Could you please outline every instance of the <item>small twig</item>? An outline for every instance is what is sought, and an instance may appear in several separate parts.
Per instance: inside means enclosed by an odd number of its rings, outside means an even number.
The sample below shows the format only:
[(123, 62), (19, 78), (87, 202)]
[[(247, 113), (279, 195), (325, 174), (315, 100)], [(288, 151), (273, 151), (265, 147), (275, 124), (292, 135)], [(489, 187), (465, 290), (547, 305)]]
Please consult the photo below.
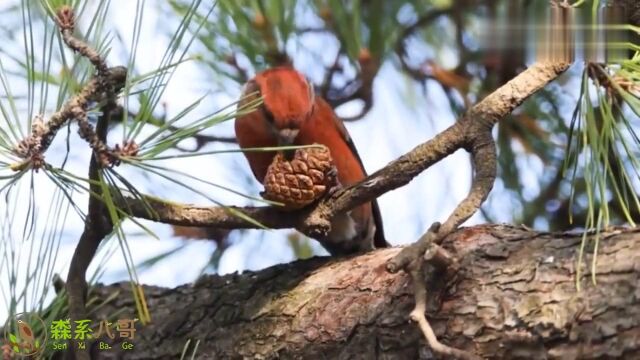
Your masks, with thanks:
[[(44, 154), (50, 145), (58, 130), (68, 121), (73, 118), (77, 108), (85, 108), (89, 102), (98, 100), (100, 91), (99, 92), (98, 80), (94, 78), (87, 83), (80, 92), (66, 102), (61, 109), (52, 115), (46, 123), (42, 120), (41, 116), (37, 116), (32, 125), (32, 132), (29, 136), (18, 143), (14, 149), (14, 153), (25, 160), (24, 165), (30, 165), (38, 170), (38, 162), (29, 163), (35, 159), (44, 158)], [(19, 169), (21, 165), (14, 165), (14, 170)]]
[[(196, 152), (198, 151), (208, 144), (217, 142), (220, 143), (236, 144), (237, 142), (235, 136), (220, 136), (197, 133), (190, 136), (189, 138), (196, 140), (196, 145), (193, 149), (189, 149), (178, 146), (174, 146), (175, 149), (185, 152)], [(124, 110), (122, 106), (118, 106), (112, 113), (112, 118), (115, 122), (121, 119)], [(184, 130), (181, 128), (173, 125), (169, 125), (166, 130), (174, 133)], [(157, 122), (153, 121), (148, 122), (149, 125), (160, 126), (164, 125), (164, 121), (161, 117)], [(136, 118), (137, 114), (133, 111), (129, 110), (127, 114), (128, 118)]]
[(96, 69), (100, 75), (105, 76), (108, 71), (108, 67), (106, 63), (99, 53), (85, 42), (73, 36), (73, 34), (75, 27), (75, 15), (72, 7), (65, 5), (58, 10), (56, 20), (62, 35), (63, 40), (68, 47), (90, 61)]
[(25, 161), (11, 166), (14, 171), (18, 171), (30, 166), (36, 170), (44, 166), (44, 154), (48, 149), (60, 128), (69, 121), (73, 119), (78, 119), (80, 127), (85, 127), (83, 138), (89, 142), (93, 148), (105, 152), (111, 151), (104, 142), (92, 135), (92, 131), (82, 122), (86, 119), (88, 106), (92, 102), (100, 102), (107, 98), (106, 87), (116, 88), (124, 84), (127, 70), (123, 67), (112, 67), (104, 75), (94, 77), (83, 87), (81, 91), (72, 97), (56, 112), (45, 122), (39, 116), (33, 121), (31, 134), (17, 144), (13, 152)]
[(425, 262), (421, 261), (417, 261), (412, 264), (408, 270), (411, 277), (414, 289), (415, 306), (410, 315), (411, 320), (417, 322), (429, 346), (436, 354), (456, 359), (471, 360), (478, 360), (482, 358), (468, 352), (445, 345), (438, 340), (426, 317), (427, 291), (424, 279), (424, 266)]
[(53, 277), (52, 281), (55, 293), (58, 295), (62, 293), (66, 287), (66, 285), (64, 281), (60, 276), (60, 275), (56, 273)]
[(106, 167), (114, 162), (115, 160), (113, 155), (107, 146), (96, 133), (92, 125), (89, 123), (87, 114), (83, 111), (78, 111), (76, 118), (79, 126), (78, 133), (82, 139), (88, 142), (98, 159), (98, 162), (101, 167)]
[[(417, 322), (431, 349), (438, 354), (445, 356), (449, 356), (458, 359), (481, 359), (480, 357), (465, 351), (448, 346), (439, 342), (428, 321), (423, 313), (420, 313), (422, 306), (418, 307), (416, 303), (416, 308), (411, 312), (410, 316), (413, 321)], [(424, 300), (420, 301), (426, 302), (426, 289), (425, 291)]]
[(432, 77), (419, 69), (412, 68), (408, 63), (406, 59), (407, 51), (406, 52), (405, 42), (419, 29), (430, 24), (434, 21), (442, 16), (452, 14), (454, 9), (452, 8), (445, 8), (431, 11), (423, 15), (414, 23), (403, 30), (396, 43), (395, 51), (401, 66), (402, 70), (415, 80), (419, 81), (423, 81)]
[(337, 53), (334, 62), (332, 66), (326, 69), (325, 77), (320, 87), (320, 93), (334, 108), (348, 102), (359, 99), (363, 101), (364, 105), (360, 112), (354, 116), (343, 118), (341, 119), (346, 122), (359, 120), (367, 114), (373, 106), (373, 82), (380, 67), (380, 63), (379, 59), (373, 57), (368, 49), (362, 48), (358, 57), (360, 68), (356, 76), (339, 89), (331, 88), (333, 78), (338, 71), (343, 72), (339, 63), (340, 58), (343, 54), (341, 47)]

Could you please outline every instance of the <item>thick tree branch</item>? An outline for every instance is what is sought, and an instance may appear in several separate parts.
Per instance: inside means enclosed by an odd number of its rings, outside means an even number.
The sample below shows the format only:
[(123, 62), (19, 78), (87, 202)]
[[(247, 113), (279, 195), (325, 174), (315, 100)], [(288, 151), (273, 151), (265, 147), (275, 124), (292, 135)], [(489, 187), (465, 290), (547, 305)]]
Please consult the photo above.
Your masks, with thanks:
[[(631, 358), (640, 351), (640, 299), (637, 295), (640, 272), (640, 234), (634, 230), (612, 230), (602, 233), (599, 247), (597, 285), (592, 285), (586, 273), (581, 293), (575, 290), (576, 258), (582, 234), (530, 232), (522, 228), (491, 225), (461, 229), (446, 239), (444, 246), (459, 259), (458, 272), (431, 272), (426, 283), (429, 292), (427, 312), (434, 334), (444, 343), (484, 358), (497, 359), (534, 359)], [(129, 358), (179, 359), (187, 338), (199, 342), (196, 358), (315, 358), (412, 359), (434, 357), (419, 329), (407, 321), (407, 315), (415, 303), (410, 277), (403, 273), (392, 275), (385, 271), (385, 263), (400, 251), (393, 247), (346, 259), (318, 258), (274, 267), (258, 272), (220, 276), (203, 276), (194, 283), (172, 289), (144, 287), (154, 323), (137, 327), (134, 350), (117, 353), (119, 345), (103, 352)], [(96, 320), (118, 312), (120, 319), (135, 316), (130, 284), (124, 283), (93, 288), (91, 293), (101, 299), (112, 297), (112, 301), (97, 311)], [(588, 274), (591, 258), (589, 254), (583, 266)], [(96, 343), (92, 351), (100, 353)]]

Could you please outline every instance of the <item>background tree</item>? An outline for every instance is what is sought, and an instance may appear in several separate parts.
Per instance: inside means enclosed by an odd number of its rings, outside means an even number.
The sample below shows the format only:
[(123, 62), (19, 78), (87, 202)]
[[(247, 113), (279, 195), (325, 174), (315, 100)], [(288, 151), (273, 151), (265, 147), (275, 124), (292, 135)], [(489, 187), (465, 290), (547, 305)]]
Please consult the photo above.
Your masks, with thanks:
[[(322, 231), (321, 222), (313, 224), (314, 215), (344, 209), (405, 184), (429, 166), (463, 146), (474, 153), (476, 197), (439, 230), (433, 227), (414, 250), (436, 249), (439, 255), (444, 250), (424, 240), (440, 241), (471, 213), (492, 184), (491, 138), (476, 147), (477, 123), (489, 125), (501, 121), (495, 140), (498, 148), (496, 189), (481, 210), (486, 221), (503, 220), (547, 230), (566, 230), (576, 226), (598, 229), (592, 244), (584, 231), (577, 269), (582, 269), (584, 249), (598, 248), (599, 230), (614, 224), (635, 224), (640, 204), (637, 198), (637, 140), (633, 120), (640, 114), (637, 44), (623, 41), (624, 60), (593, 58), (581, 61), (559, 82), (543, 87), (564, 71), (569, 57), (548, 58), (521, 74), (528, 62), (524, 48), (527, 29), (499, 27), (500, 19), (542, 19), (550, 6), (546, 2), (478, 1), (220, 1), (213, 5), (199, 1), (170, 1), (152, 5), (138, 0), (125, 32), (110, 22), (123, 5), (108, 2), (26, 1), (6, 6), (0, 77), (2, 87), (0, 141), (0, 184), (6, 205), (3, 219), (0, 267), (7, 276), (3, 292), (9, 313), (35, 310), (45, 315), (45, 323), (68, 314), (74, 319), (95, 315), (95, 300), (107, 309), (113, 300), (99, 291), (85, 299), (88, 264), (100, 264), (88, 282), (95, 281), (110, 257), (95, 254), (99, 249), (108, 253), (120, 249), (128, 271), (135, 313), (146, 326), (153, 318), (131, 254), (133, 236), (153, 237), (158, 227), (140, 219), (149, 219), (173, 225), (174, 234), (189, 238), (207, 238), (217, 242), (208, 269), (215, 269), (228, 246), (251, 237), (236, 228), (299, 228), (305, 232)], [(277, 65), (293, 65), (312, 79), (318, 90), (350, 123), (421, 129), (426, 117), (370, 117), (377, 104), (374, 82), (384, 70), (406, 79), (405, 101), (434, 97), (447, 105), (440, 116), (459, 119), (450, 129), (410, 153), (422, 160), (417, 165), (400, 161), (373, 175), (377, 185), (348, 189), (319, 204), (314, 213), (284, 216), (272, 208), (230, 208), (221, 204), (240, 204), (239, 200), (224, 194), (231, 192), (257, 202), (255, 182), (238, 167), (225, 162), (231, 183), (245, 183), (241, 191), (211, 180), (210, 174), (182, 170), (177, 164), (211, 155), (237, 148), (224, 121), (259, 104), (235, 110), (239, 87), (258, 70)], [(599, 14), (613, 20), (619, 5), (628, 5), (618, 18), (623, 23), (638, 21), (634, 2), (613, 2), (614, 8), (595, 0), (557, 3), (550, 15), (558, 26), (548, 35), (561, 50), (571, 42), (567, 22), (583, 8), (588, 20)], [(170, 111), (177, 98), (165, 96), (169, 83), (182, 66), (192, 66), (204, 80), (196, 86), (211, 92), (213, 83), (220, 106), (203, 97)], [(53, 296), (51, 290), (61, 240), (79, 219), (83, 225), (63, 288)], [(157, 32), (167, 35), (166, 47), (155, 57), (141, 54), (145, 15), (153, 10), (167, 20)], [(432, 215), (422, 206), (411, 206), (418, 234), (424, 232), (430, 219), (445, 220), (458, 199), (453, 198), (451, 208)], [(322, 250), (293, 232), (286, 235), (297, 256), (305, 257)], [(177, 267), (179, 247), (149, 259), (143, 266)], [(216, 208), (186, 207), (178, 204), (194, 199), (221, 206)], [(391, 222), (386, 236), (394, 243), (395, 229), (405, 225)], [(597, 256), (590, 256), (590, 273), (595, 282)], [(154, 60), (151, 71), (138, 70), (150, 57)], [(398, 139), (377, 139), (397, 147)], [(361, 146), (365, 163), (372, 152)], [(442, 128), (443, 121), (435, 118), (433, 127)], [(578, 272), (573, 278), (579, 286), (583, 277)], [(424, 142), (436, 132), (420, 135)], [(583, 30), (587, 39), (593, 29)], [(624, 29), (637, 33), (637, 26)]]

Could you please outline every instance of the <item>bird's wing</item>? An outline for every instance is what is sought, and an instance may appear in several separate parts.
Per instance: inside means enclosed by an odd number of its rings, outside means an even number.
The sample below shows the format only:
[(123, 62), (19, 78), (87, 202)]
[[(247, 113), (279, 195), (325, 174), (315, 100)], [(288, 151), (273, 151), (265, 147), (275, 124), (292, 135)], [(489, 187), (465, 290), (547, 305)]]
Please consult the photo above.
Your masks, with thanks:
[[(373, 199), (371, 203), (374, 222), (376, 228), (373, 241), (376, 248), (390, 247), (385, 238), (382, 219), (380, 209), (376, 199)], [(335, 112), (333, 117), (335, 126), (352, 153), (353, 153), (365, 175), (367, 174), (366, 170), (353, 141), (352, 140), (342, 120), (341, 120)]]

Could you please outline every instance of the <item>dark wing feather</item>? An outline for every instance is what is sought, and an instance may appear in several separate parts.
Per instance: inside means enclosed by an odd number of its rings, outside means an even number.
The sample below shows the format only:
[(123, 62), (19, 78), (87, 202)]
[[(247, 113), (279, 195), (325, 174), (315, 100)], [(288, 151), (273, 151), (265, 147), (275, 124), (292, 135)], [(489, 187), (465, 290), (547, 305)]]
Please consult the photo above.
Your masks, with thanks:
[[(373, 241), (375, 248), (381, 248), (390, 247), (389, 243), (385, 239), (382, 219), (380, 209), (376, 199), (373, 199), (371, 203), (372, 210), (375, 227), (375, 232)], [(351, 151), (355, 156), (363, 171), (367, 176), (367, 172), (356, 148), (347, 130), (342, 121), (336, 114), (334, 117), (334, 123), (336, 127)]]

